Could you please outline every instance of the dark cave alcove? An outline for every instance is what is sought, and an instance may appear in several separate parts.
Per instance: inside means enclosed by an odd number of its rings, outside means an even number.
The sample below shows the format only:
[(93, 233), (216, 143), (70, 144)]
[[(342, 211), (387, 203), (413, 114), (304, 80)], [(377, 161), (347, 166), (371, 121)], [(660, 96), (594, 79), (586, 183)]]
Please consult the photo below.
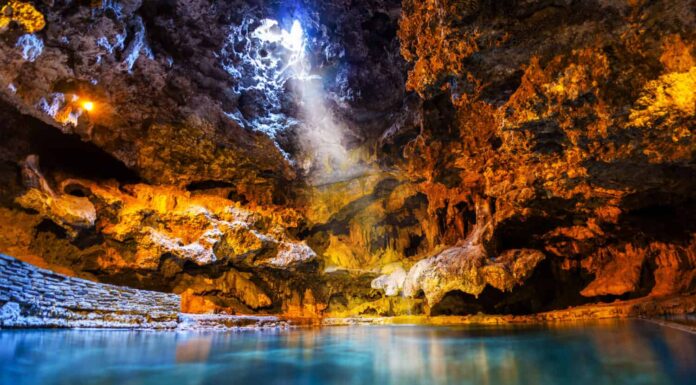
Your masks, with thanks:
[(0, 103), (0, 160), (9, 164), (17, 164), (31, 154), (38, 155), (42, 172), (50, 180), (54, 174), (58, 173), (65, 176), (89, 179), (98, 181), (113, 179), (123, 183), (135, 183), (141, 180), (138, 174), (121, 161), (92, 143), (81, 139), (79, 135), (62, 133), (58, 128), (49, 125), (35, 118), (21, 114), (11, 107), (4, 103)]
[(456, 290), (447, 293), (442, 300), (431, 307), (430, 315), (462, 315), (482, 313), (487, 314), (499, 314), (524, 315), (576, 306), (591, 302), (595, 299), (581, 296), (580, 291), (592, 280), (592, 276), (579, 270), (564, 270), (547, 259), (539, 263), (530, 277), (521, 285), (514, 288), (509, 292), (505, 292), (487, 285), (479, 297)]

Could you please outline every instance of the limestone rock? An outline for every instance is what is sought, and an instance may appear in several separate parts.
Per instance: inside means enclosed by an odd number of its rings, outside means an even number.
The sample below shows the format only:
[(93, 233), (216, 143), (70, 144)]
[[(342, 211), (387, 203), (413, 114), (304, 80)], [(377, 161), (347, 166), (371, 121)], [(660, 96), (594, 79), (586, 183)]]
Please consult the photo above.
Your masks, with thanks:
[(485, 280), (489, 285), (502, 291), (513, 291), (514, 287), (523, 284), (540, 262), (545, 259), (545, 255), (541, 251), (530, 249), (513, 249), (507, 250), (491, 260), (481, 269)]
[(383, 290), (386, 296), (395, 296), (399, 294), (403, 288), (407, 276), (407, 272), (403, 268), (399, 267), (392, 272), (388, 274), (384, 274), (374, 279), (371, 283), (371, 287), (375, 289), (379, 289)]
[[(238, 300), (249, 309), (257, 310), (263, 308), (269, 307), (272, 303), (271, 299), (256, 285), (249, 279), (253, 276), (249, 273), (244, 273), (233, 270), (229, 270), (218, 278), (206, 278), (191, 276), (185, 277), (174, 291), (182, 294), (182, 307), (184, 312), (197, 313), (213, 312), (217, 310), (229, 311), (235, 308), (234, 304), (226, 303), (226, 299)], [(237, 307), (237, 311), (245, 309)], [(205, 301), (211, 301), (207, 305)]]
[(16, 198), (16, 202), (24, 208), (34, 210), (56, 223), (75, 236), (80, 229), (87, 229), (95, 226), (96, 216), (96, 210), (93, 204), (87, 199), (83, 197), (78, 197), (62, 193), (54, 193), (38, 169), (38, 157), (30, 155), (23, 164), (23, 176), (25, 180), (25, 186), (30, 189), (22, 195)]
[(290, 268), (315, 261), (317, 257), (316, 253), (308, 246), (304, 243), (281, 242), (276, 256), (267, 260), (262, 261), (262, 265), (267, 265), (276, 268)]
[(12, 22), (19, 24), (23, 30), (29, 33), (37, 32), (43, 29), (46, 24), (44, 15), (35, 8), (32, 3), (14, 0), (9, 0), (0, 10), (0, 32), (4, 32)]
[(646, 250), (637, 249), (629, 244), (624, 251), (615, 250), (614, 248), (608, 248), (600, 251), (584, 262), (588, 263), (600, 264), (587, 269), (596, 272), (596, 277), (590, 284), (581, 291), (582, 295), (590, 297), (602, 295), (622, 295), (634, 291), (638, 288), (641, 270), (644, 262), (647, 256)]
[[(694, 252), (696, 171), (694, 89), (695, 10), (689, 1), (610, 1), (340, 0), (285, 3), (245, 0), (238, 2), (181, 2), (162, 13), (162, 2), (5, 2), (0, 19), (0, 212), (0, 246), (22, 258), (98, 280), (183, 293), (188, 307), (198, 312), (274, 312), (312, 318), (326, 313), (355, 316), (425, 313), (440, 308), (456, 314), (483, 311), (514, 313), (544, 312), (595, 302), (663, 296), (679, 297), (696, 291)], [(264, 25), (288, 32), (295, 22), (302, 26), (302, 64), (311, 67), (305, 79), (272, 76), (286, 67), (274, 55), (291, 53), (287, 46), (249, 40)], [(329, 136), (311, 130), (311, 116), (334, 129)], [(309, 84), (316, 87), (312, 104), (303, 99)], [(315, 155), (339, 148), (333, 158)], [(318, 137), (302, 140), (307, 131)]]
[(8, 302), (0, 307), (0, 325), (3, 325), (5, 323), (9, 324), (18, 319), (20, 315), (21, 310), (19, 304), (15, 302)]

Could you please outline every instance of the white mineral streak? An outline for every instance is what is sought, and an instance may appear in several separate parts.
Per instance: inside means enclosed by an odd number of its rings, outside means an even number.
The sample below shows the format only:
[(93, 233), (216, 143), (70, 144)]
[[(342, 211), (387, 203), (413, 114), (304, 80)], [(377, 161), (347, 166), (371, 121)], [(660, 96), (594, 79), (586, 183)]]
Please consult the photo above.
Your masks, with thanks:
[(382, 275), (374, 279), (371, 283), (371, 287), (374, 289), (379, 289), (384, 291), (387, 296), (397, 296), (402, 290), (407, 273), (403, 268), (400, 267), (391, 273)]
[(22, 56), (25, 61), (33, 62), (40, 56), (43, 51), (44, 45), (43, 41), (34, 34), (25, 34), (20, 37), (16, 43), (16, 47), (21, 48), (22, 52)]

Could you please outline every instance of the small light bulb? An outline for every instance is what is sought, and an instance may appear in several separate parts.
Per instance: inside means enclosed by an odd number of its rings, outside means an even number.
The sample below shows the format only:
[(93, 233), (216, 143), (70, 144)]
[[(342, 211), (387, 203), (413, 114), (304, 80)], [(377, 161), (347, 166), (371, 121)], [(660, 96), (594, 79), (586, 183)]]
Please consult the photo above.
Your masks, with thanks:
[(94, 108), (94, 103), (90, 101), (86, 101), (82, 103), (82, 108), (88, 112), (93, 110)]

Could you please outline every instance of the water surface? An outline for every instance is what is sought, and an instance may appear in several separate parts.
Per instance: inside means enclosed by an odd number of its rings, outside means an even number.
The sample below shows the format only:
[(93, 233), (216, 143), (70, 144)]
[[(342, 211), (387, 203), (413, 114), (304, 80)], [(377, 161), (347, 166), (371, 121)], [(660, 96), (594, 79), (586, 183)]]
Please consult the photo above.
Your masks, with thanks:
[(71, 384), (138, 384), (161, 385), (188, 384), (318, 384), (402, 385), (419, 384), (554, 384), (696, 384), (696, 335), (642, 321), (627, 321), (607, 324), (583, 324), (570, 327), (467, 327), (377, 326), (340, 327), (270, 332), (186, 332), (55, 330), (0, 331), (0, 385)]

